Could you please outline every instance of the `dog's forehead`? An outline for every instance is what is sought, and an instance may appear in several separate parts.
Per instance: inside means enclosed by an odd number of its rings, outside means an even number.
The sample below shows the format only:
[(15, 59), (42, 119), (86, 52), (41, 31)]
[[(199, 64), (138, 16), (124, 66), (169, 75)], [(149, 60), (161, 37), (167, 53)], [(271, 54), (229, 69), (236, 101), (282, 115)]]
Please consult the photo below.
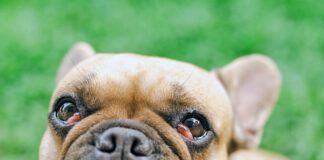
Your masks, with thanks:
[(100, 101), (102, 107), (113, 102), (121, 103), (125, 105), (132, 104), (145, 105), (155, 110), (168, 110), (173, 104), (177, 104), (181, 107), (194, 107), (214, 118), (227, 119), (230, 114), (229, 102), (224, 90), (217, 78), (209, 72), (190, 64), (162, 58), (148, 57), (130, 54), (107, 55), (103, 54), (99, 54), (82, 62), (72, 69), (59, 85), (56, 93), (58, 94), (67, 90), (75, 92), (81, 91), (87, 93), (81, 93), (84, 95)]

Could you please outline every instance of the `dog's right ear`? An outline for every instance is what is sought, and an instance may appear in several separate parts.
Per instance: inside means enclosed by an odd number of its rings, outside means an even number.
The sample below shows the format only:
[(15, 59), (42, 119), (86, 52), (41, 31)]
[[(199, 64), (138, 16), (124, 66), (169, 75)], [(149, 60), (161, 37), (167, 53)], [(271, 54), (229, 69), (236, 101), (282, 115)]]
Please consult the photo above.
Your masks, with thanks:
[(92, 47), (88, 44), (84, 42), (79, 42), (72, 47), (62, 61), (59, 69), (57, 75), (56, 82), (58, 83), (72, 68), (82, 61), (94, 55), (95, 53), (95, 52)]

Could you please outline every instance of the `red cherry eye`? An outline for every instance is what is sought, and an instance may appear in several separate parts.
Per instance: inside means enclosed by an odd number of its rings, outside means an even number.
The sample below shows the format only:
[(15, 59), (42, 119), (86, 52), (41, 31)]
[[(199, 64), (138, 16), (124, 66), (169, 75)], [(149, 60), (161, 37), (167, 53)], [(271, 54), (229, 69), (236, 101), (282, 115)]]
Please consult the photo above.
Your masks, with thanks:
[(193, 140), (193, 137), (191, 132), (188, 127), (185, 126), (181, 124), (179, 124), (177, 128), (177, 130), (180, 134), (186, 138), (191, 141)]
[(59, 108), (59, 109), (57, 113), (57, 117), (62, 121), (70, 125), (77, 122), (81, 120), (81, 117), (79, 112), (75, 104), (71, 102), (64, 102)]
[(80, 113), (77, 112), (72, 115), (74, 116), (72, 116), (67, 120), (67, 124), (70, 125), (77, 122), (81, 120), (81, 116)]
[(187, 118), (189, 119), (185, 119), (182, 123), (178, 124), (177, 130), (181, 135), (189, 140), (197, 139), (198, 138), (202, 137), (206, 132), (206, 130), (204, 126), (202, 125), (201, 121), (195, 118)]

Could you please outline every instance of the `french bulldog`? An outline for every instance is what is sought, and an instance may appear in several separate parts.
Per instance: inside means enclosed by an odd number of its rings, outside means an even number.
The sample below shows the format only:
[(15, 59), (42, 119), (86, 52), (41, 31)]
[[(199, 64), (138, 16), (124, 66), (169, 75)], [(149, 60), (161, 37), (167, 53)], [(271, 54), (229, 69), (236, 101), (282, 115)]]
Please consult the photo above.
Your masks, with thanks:
[(281, 82), (281, 76), (275, 64), (270, 58), (256, 54), (239, 58), (221, 68), (208, 71), (191, 64), (170, 59), (138, 55), (130, 53), (112, 54), (95, 53), (91, 46), (83, 42), (75, 45), (68, 53), (63, 60), (57, 74), (57, 87), (53, 93), (48, 112), (48, 126), (45, 132), (40, 146), (39, 159), (44, 160), (64, 159), (101, 160), (156, 160), (211, 160), (286, 159), (282, 156), (258, 149), (261, 139), (264, 126), (272, 111), (278, 98)]

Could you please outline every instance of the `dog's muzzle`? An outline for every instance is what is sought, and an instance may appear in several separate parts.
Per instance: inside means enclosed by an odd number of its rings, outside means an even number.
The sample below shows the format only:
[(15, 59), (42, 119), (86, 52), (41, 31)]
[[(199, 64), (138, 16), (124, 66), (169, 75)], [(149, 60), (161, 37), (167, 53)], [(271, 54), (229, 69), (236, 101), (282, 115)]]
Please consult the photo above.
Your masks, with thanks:
[(151, 127), (143, 123), (137, 121), (131, 120), (113, 120), (109, 121), (104, 121), (90, 128), (86, 133), (82, 134), (71, 144), (66, 153), (63, 159), (68, 160), (72, 159), (93, 160), (152, 160), (169, 159), (168, 157), (172, 156), (172, 159), (179, 159), (174, 154), (164, 142), (156, 131)]

